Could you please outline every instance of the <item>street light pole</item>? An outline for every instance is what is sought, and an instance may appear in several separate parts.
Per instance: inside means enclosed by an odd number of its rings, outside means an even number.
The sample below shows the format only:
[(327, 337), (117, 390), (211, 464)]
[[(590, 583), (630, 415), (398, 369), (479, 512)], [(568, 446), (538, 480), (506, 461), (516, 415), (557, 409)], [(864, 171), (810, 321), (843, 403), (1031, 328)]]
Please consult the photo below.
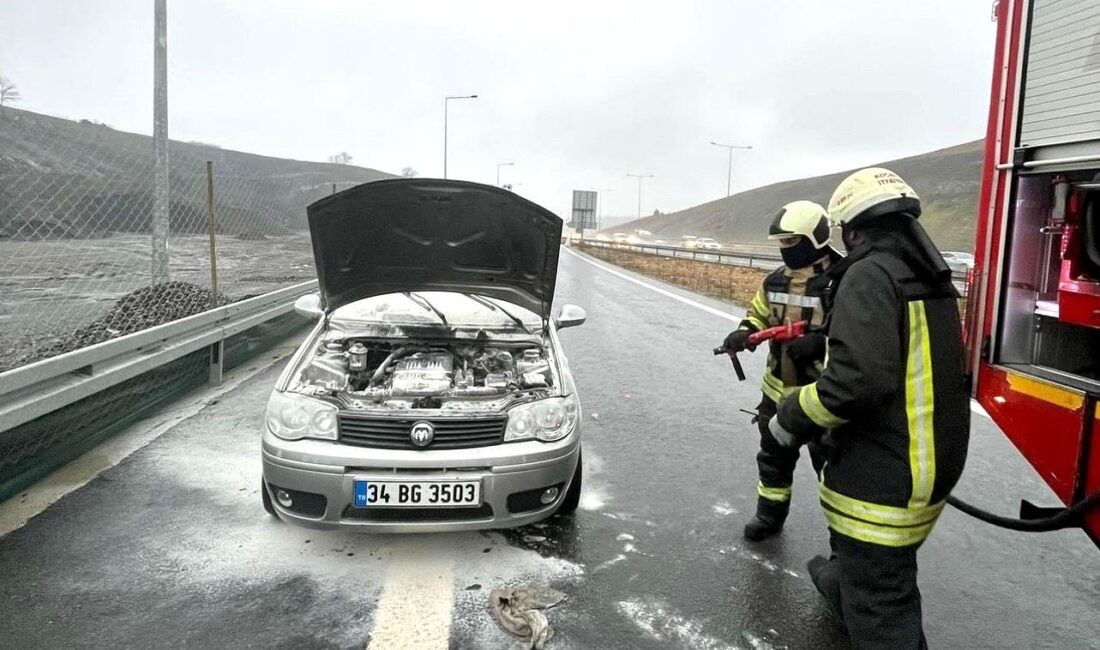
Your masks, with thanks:
[(720, 143), (712, 141), (709, 143), (715, 146), (727, 148), (729, 153), (728, 160), (727, 183), (727, 197), (730, 196), (731, 190), (732, 166), (732, 154), (734, 149), (750, 150), (753, 146), (745, 145), (733, 145)]
[(447, 179), (447, 160), (448, 138), (448, 111), (449, 101), (453, 99), (474, 99), (478, 97), (478, 95), (474, 94), (473, 95), (461, 96), (445, 96), (445, 103), (444, 137), (443, 168), (443, 178)]
[(637, 213), (637, 218), (641, 219), (641, 205), (642, 183), (642, 179), (647, 178), (652, 178), (655, 176), (651, 174), (646, 175), (642, 175), (627, 173), (626, 175), (629, 177), (634, 177), (638, 179), (638, 190)]
[(513, 166), (516, 164), (513, 162), (507, 162), (505, 163), (497, 163), (496, 178), (496, 186), (500, 188), (500, 173), (501, 167), (506, 166)]
[(167, 61), (167, 0), (154, 0), (154, 122), (153, 126), (154, 152), (153, 210), (151, 228), (151, 284), (161, 283), (169, 281), (169, 256), (167, 243), (170, 229), (169, 209), (170, 205), (169, 185), (168, 130), (168, 112), (167, 89), (168, 84)]

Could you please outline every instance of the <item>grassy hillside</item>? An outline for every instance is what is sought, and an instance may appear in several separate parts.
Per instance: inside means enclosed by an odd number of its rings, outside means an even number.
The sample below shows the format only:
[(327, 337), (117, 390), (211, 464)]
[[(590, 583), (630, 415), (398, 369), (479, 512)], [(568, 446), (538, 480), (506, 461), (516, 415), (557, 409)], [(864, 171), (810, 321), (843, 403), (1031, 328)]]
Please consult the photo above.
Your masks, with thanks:
[[(616, 228), (621, 231), (629, 229), (650, 230), (655, 238), (674, 240), (685, 234), (712, 237), (723, 242), (753, 242), (765, 240), (768, 224), (784, 203), (806, 198), (825, 205), (839, 182), (853, 170), (833, 174), (782, 182), (743, 192), (677, 212), (644, 218)], [(984, 143), (980, 140), (945, 149), (879, 164), (898, 173), (910, 183), (922, 198), (923, 210), (922, 222), (941, 249), (969, 251), (973, 248), (974, 231)]]
[[(103, 236), (111, 232), (149, 232), (151, 222), (154, 177), (152, 137), (119, 131), (84, 119), (78, 122), (5, 107), (0, 117), (0, 237), (18, 239), (87, 238)], [(206, 232), (206, 195), (205, 162), (215, 163), (215, 189), (220, 232), (250, 238), (305, 229), (305, 205), (331, 192), (334, 183), (338, 189), (392, 175), (356, 166), (290, 160), (225, 150), (213, 145), (173, 141), (169, 143), (170, 230), (175, 234)]]

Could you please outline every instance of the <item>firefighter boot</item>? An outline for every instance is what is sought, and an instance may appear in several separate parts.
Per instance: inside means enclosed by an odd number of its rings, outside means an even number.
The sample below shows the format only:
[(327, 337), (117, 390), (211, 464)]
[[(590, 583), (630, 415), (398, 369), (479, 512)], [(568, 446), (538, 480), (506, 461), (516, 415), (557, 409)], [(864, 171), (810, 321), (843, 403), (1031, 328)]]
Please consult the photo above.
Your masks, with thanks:
[(839, 562), (835, 557), (828, 559), (819, 555), (810, 559), (807, 564), (807, 568), (811, 581), (825, 601), (826, 608), (832, 617), (846, 634), (847, 631), (842, 614), (839, 566)]
[(789, 503), (772, 501), (761, 497), (758, 501), (757, 511), (753, 518), (744, 527), (744, 538), (750, 541), (761, 541), (776, 535), (781, 531), (788, 513)]

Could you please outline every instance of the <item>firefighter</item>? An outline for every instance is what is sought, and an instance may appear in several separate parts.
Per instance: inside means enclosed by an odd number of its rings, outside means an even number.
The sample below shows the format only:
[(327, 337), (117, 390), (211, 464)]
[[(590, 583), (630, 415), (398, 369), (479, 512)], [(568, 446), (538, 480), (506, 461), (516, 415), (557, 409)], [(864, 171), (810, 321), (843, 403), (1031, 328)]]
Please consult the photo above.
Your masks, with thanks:
[(969, 436), (969, 414), (957, 293), (948, 267), (917, 220), (921, 212), (919, 197), (906, 182), (888, 169), (870, 168), (853, 173), (838, 186), (829, 204), (830, 217), (840, 226), (848, 257), (828, 271), (837, 283), (829, 316), (827, 364), (819, 379), (782, 399), (770, 427), (778, 443), (791, 446), (830, 430), (830, 455), (821, 475), (819, 495), (830, 530), (832, 558), (816, 557), (808, 565), (812, 581), (849, 632), (854, 648), (925, 648), (917, 573), (917, 550), (930, 533), (964, 466)]
[[(824, 273), (842, 257), (829, 245), (831, 229), (828, 215), (820, 205), (809, 201), (795, 201), (784, 206), (770, 224), (768, 239), (778, 240), (784, 264), (769, 274), (756, 293), (745, 318), (725, 340), (725, 349), (737, 352), (747, 349), (749, 334), (792, 321), (807, 320), (813, 328), (824, 324), (825, 314), (822, 299), (830, 280)], [(783, 395), (816, 379), (820, 372), (825, 350), (825, 336), (817, 332), (811, 332), (800, 338), (786, 343), (769, 342), (769, 352), (762, 385), (762, 399), (758, 407), (756, 420), (760, 433), (760, 449), (757, 455), (759, 475), (756, 515), (744, 526), (744, 537), (757, 542), (781, 531), (789, 510), (793, 474), (799, 455), (799, 449), (779, 446), (768, 430), (768, 422), (776, 413), (776, 404)], [(823, 457), (817, 444), (810, 444), (809, 449), (815, 472), (820, 466)]]

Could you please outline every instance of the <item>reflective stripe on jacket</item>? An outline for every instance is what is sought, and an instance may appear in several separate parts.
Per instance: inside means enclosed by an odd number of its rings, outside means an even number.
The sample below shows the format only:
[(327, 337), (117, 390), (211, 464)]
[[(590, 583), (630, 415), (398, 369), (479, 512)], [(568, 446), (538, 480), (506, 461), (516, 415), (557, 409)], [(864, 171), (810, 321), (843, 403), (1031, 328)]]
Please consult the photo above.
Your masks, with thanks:
[[(792, 270), (783, 265), (768, 274), (756, 293), (739, 328), (754, 331), (758, 331), (793, 321), (808, 320), (812, 326), (823, 326), (826, 316), (824, 301), (831, 281), (826, 272), (833, 258), (830, 256), (810, 267)], [(761, 389), (766, 396), (777, 402), (784, 396), (791, 393), (799, 386), (815, 380), (820, 375), (820, 364), (806, 368), (796, 368), (786, 354), (786, 344), (771, 342)]]
[(860, 541), (889, 546), (906, 546), (922, 542), (932, 529), (946, 498), (962, 473), (969, 436), (969, 407), (965, 379), (957, 293), (948, 281), (933, 284), (919, 279), (900, 258), (877, 250), (849, 266), (838, 285), (829, 318), (827, 364), (819, 379), (779, 404), (779, 422), (790, 431), (806, 438), (830, 429), (834, 449), (822, 474), (820, 497), (831, 529)]

